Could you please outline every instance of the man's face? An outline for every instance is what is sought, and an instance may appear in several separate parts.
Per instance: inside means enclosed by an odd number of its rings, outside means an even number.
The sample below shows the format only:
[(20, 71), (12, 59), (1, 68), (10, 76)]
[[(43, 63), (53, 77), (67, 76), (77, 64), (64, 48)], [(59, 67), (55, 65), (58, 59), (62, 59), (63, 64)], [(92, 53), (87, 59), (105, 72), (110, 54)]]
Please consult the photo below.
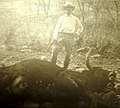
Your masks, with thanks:
[(73, 8), (71, 7), (67, 7), (66, 10), (67, 15), (71, 15), (71, 14), (73, 10)]

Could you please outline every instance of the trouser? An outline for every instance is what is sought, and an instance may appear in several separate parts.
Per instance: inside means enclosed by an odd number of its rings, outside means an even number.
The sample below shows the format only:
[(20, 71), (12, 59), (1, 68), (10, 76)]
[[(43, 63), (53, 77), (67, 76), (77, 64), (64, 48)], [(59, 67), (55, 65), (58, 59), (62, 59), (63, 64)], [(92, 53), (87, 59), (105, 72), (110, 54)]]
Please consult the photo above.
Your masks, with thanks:
[(70, 56), (72, 52), (72, 48), (74, 44), (74, 40), (73, 36), (71, 36), (64, 34), (59, 34), (57, 42), (54, 48), (52, 53), (52, 57), (51, 62), (55, 64), (56, 64), (57, 60), (57, 57), (59, 53), (63, 48), (64, 46), (66, 54), (65, 56), (64, 65), (64, 69), (67, 69), (68, 66), (70, 61)]

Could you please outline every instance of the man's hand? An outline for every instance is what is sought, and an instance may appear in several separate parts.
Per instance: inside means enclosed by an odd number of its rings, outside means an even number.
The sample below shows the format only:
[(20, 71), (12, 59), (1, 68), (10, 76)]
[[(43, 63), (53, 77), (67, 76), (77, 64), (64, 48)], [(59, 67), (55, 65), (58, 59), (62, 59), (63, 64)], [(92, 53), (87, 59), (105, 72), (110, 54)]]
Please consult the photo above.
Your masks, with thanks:
[(45, 50), (48, 51), (49, 51), (49, 48), (53, 45), (57, 43), (57, 39), (53, 39), (48, 45), (47, 49)]
[(53, 42), (51, 43), (56, 44), (57, 43), (57, 39), (53, 39)]

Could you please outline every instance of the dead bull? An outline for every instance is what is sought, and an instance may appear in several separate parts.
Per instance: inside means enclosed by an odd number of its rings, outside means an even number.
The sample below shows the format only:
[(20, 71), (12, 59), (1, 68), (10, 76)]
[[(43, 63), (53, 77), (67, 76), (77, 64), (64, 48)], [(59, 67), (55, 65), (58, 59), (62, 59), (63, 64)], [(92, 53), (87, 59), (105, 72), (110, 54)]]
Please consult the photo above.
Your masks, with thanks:
[[(87, 103), (87, 105), (90, 104), (89, 96), (86, 94), (91, 91), (102, 92), (105, 87), (107, 83), (107, 76), (110, 72), (99, 67), (93, 68), (89, 65), (89, 58), (87, 58), (86, 63), (86, 64), (89, 69), (90, 70), (85, 70), (81, 73), (75, 71), (69, 70), (63, 71), (62, 68), (47, 61), (35, 59), (27, 60), (23, 61), (12, 66), (0, 68), (1, 78), (0, 82), (1, 84), (5, 83), (4, 87), (0, 85), (0, 94), (1, 92), (0, 100), (5, 102), (12, 103), (20, 101), (21, 102), (30, 101), (37, 102), (41, 104), (45, 102), (58, 102), (73, 103), (81, 101), (83, 101)], [(3, 99), (3, 97), (7, 97), (7, 99)]]

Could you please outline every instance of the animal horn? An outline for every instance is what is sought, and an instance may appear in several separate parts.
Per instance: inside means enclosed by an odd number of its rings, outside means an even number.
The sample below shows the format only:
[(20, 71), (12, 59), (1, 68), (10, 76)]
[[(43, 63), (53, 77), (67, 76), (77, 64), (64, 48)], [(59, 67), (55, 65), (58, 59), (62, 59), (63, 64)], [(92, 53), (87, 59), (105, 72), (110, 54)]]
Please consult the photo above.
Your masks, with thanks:
[(16, 77), (12, 84), (13, 88), (14, 87), (24, 78), (22, 76), (18, 76), (17, 79)]
[(86, 67), (90, 70), (92, 70), (92, 68), (89, 61), (90, 56), (92, 49), (93, 48), (89, 48), (89, 50), (86, 55), (86, 60), (85, 61)]

